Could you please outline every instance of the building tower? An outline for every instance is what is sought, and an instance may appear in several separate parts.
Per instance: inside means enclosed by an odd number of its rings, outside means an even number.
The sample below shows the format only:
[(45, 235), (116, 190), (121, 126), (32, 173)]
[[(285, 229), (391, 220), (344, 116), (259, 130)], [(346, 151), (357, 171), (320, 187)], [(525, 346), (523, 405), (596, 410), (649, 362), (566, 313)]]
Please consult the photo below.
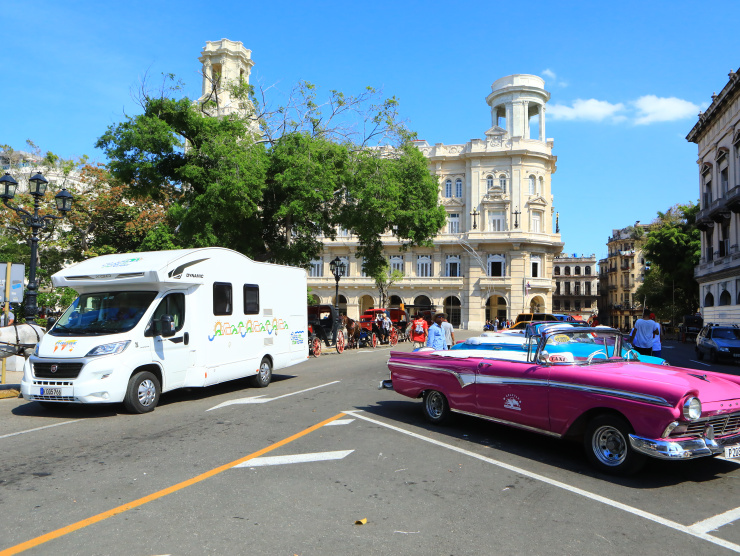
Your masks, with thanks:
[(249, 107), (247, 103), (240, 103), (232, 99), (229, 90), (229, 85), (241, 82), (249, 85), (249, 77), (254, 63), (251, 58), (251, 50), (245, 48), (241, 42), (222, 39), (218, 41), (208, 41), (198, 60), (202, 63), (202, 95), (198, 100), (201, 104), (207, 100), (211, 100), (217, 103), (217, 108), (213, 110), (211, 115), (218, 116), (227, 116), (236, 112), (242, 112)]

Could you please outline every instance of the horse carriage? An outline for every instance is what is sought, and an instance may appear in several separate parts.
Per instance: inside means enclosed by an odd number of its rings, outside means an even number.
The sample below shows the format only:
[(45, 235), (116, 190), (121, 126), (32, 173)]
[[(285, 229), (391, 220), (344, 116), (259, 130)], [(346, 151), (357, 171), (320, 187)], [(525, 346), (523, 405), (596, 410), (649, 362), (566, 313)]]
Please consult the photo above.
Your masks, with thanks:
[(330, 305), (307, 306), (308, 314), (309, 354), (317, 357), (321, 355), (322, 349), (322, 343), (328, 348), (334, 347), (339, 354), (343, 353), (345, 346), (346, 331), (343, 319), (338, 313), (335, 307)]
[[(347, 325), (349, 343), (347, 347), (363, 347), (368, 346), (375, 347), (379, 344), (388, 344), (392, 347), (396, 346), (399, 341), (407, 340), (406, 330), (408, 323), (405, 311), (398, 309), (369, 309), (363, 313), (359, 321), (346, 320), (352, 323)], [(390, 330), (386, 332), (378, 320), (378, 314), (386, 315), (390, 318), (392, 325)]]

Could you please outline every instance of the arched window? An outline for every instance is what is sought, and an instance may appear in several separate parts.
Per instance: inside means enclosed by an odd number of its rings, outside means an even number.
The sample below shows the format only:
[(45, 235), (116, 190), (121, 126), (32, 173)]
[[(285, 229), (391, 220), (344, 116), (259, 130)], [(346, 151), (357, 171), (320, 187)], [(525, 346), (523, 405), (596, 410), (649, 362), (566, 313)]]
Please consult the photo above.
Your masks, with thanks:
[(487, 183), (487, 189), (489, 190), (493, 188), (494, 180), (492, 175), (488, 175), (486, 179)]
[(581, 275), (581, 270), (580, 266), (575, 266), (575, 275)]
[(452, 181), (448, 179), (445, 183), (445, 197), (449, 198), (452, 197)]
[(554, 275), (560, 276), (560, 267), (558, 266), (557, 265), (554, 269)]
[(502, 189), (505, 194), (506, 191), (506, 176), (504, 175), (500, 175), (499, 178), (499, 185)]
[(455, 196), (459, 198), (463, 197), (462, 192), (462, 180), (458, 178), (456, 181), (455, 186)]
[(460, 257), (456, 255), (446, 255), (445, 272), (446, 277), (461, 277), (461, 264)]
[(720, 306), (731, 305), (732, 302), (730, 293), (726, 290), (724, 290), (721, 294), (719, 300), (719, 304)]
[(564, 274), (569, 276), (571, 273), (570, 268), (569, 266), (565, 266), (564, 270)]
[(704, 304), (705, 307), (713, 307), (714, 305), (714, 301), (713, 296), (711, 292), (708, 292), (705, 297)]
[(591, 274), (591, 268), (590, 266), (586, 266), (585, 269), (585, 275), (590, 276)]
[(535, 192), (536, 184), (536, 179), (534, 175), (530, 175), (528, 179), (529, 185), (529, 193), (530, 195), (534, 195), (536, 191)]

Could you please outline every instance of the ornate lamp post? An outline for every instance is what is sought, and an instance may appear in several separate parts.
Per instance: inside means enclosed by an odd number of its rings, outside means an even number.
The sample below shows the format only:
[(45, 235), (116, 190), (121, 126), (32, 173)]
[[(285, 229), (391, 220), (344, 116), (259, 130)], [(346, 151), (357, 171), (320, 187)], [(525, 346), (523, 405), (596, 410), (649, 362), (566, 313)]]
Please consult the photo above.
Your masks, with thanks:
[(518, 217), (521, 213), (522, 212), (518, 211), (518, 206), (517, 208), (513, 214), (515, 215), (515, 222), (514, 227), (517, 228), (518, 228)]
[(475, 229), (477, 228), (477, 223), (476, 219), (480, 214), (475, 208), (470, 214), (473, 218), (473, 224), (472, 228)]
[(71, 210), (72, 202), (72, 195), (64, 188), (55, 197), (56, 206), (63, 216), (46, 215), (39, 216), (40, 201), (47, 189), (48, 181), (39, 171), (29, 179), (30, 193), (34, 198), (34, 210), (32, 214), (21, 207), (10, 203), (16, 194), (17, 182), (7, 171), (0, 179), (0, 197), (5, 205), (17, 213), (24, 225), (30, 227), (32, 232), (31, 243), (31, 256), (29, 274), (29, 280), (25, 307), (26, 321), (34, 324), (38, 309), (37, 305), (38, 285), (36, 281), (36, 276), (38, 239), (38, 232), (48, 226), (53, 220), (60, 219)]
[(332, 332), (335, 343), (337, 339), (337, 333), (339, 328), (339, 324), (338, 289), (338, 285), (341, 277), (345, 275), (346, 266), (337, 255), (330, 263), (330, 270), (335, 279), (335, 306), (337, 317), (334, 321), (333, 331)]

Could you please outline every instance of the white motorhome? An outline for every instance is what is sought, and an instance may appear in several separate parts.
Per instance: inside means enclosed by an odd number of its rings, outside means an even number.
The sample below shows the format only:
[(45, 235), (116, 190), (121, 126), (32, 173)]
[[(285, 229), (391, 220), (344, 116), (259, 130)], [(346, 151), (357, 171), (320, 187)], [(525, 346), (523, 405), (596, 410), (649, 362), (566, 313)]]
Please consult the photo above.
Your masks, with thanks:
[(52, 276), (54, 287), (66, 286), (76, 290), (80, 295), (43, 338), (25, 365), (21, 388), (23, 397), (47, 405), (63, 402), (80, 403), (123, 403), (130, 412), (140, 413), (151, 411), (157, 405), (160, 393), (183, 387), (201, 387), (249, 376), (256, 387), (269, 385), (273, 371), (305, 361), (308, 355), (307, 329), (306, 274), (304, 269), (256, 262), (236, 252), (221, 248), (194, 249), (109, 255), (93, 258), (71, 266)]

